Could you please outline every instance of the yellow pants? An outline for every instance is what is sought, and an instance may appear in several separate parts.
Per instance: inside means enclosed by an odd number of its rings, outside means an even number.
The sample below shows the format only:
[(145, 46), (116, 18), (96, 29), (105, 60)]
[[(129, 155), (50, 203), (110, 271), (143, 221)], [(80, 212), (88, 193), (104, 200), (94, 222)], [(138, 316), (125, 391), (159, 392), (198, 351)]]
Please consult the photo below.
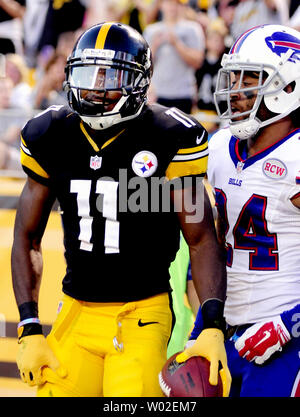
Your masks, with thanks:
[(67, 296), (63, 298), (61, 310), (47, 339), (50, 346), (60, 362), (67, 369), (67, 375), (64, 379), (50, 374), (45, 383), (38, 388), (37, 396), (89, 396), (122, 397), (163, 396), (158, 381), (158, 374), (167, 359), (167, 345), (172, 329), (172, 315), (170, 307), (168, 294), (162, 294), (141, 301), (126, 303), (96, 303), (82, 302)]

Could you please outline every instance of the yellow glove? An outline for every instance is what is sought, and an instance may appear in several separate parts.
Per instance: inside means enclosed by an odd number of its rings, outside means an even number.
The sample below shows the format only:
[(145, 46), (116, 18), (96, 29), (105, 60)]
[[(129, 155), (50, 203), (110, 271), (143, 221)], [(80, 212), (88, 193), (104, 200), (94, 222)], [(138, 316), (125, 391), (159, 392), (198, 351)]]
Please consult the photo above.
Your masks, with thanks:
[(58, 375), (59, 377), (64, 378), (67, 374), (66, 370), (60, 366), (60, 364), (49, 346), (45, 337), (41, 334), (35, 334), (22, 337), (19, 341), (19, 349), (17, 357), (17, 363), (20, 373), (21, 379), (30, 386), (39, 385), (43, 384), (45, 381), (43, 380), (42, 373), (44, 367), (48, 367)]
[[(231, 384), (231, 376), (227, 364), (227, 357), (224, 342), (224, 336), (222, 331), (216, 328), (207, 328), (202, 331), (192, 346), (187, 348), (175, 358), (178, 363), (184, 362), (194, 356), (201, 356), (210, 361), (210, 370), (209, 383), (212, 385), (217, 385), (218, 381), (218, 371), (220, 375), (223, 387), (223, 397), (228, 397)], [(219, 360), (222, 365), (222, 369), (219, 371)]]

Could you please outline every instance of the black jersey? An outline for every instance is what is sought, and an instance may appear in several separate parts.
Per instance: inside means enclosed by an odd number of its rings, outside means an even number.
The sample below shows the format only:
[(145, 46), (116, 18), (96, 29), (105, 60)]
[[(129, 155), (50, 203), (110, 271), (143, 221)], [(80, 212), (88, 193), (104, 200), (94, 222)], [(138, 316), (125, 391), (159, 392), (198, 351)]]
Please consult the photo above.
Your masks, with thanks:
[(206, 131), (195, 119), (174, 108), (169, 109), (159, 105), (146, 106), (141, 115), (120, 127), (119, 131), (108, 138), (108, 131), (89, 133), (78, 115), (65, 106), (53, 106), (28, 122), (22, 130), (21, 141), (21, 160), (23, 168), (30, 177), (52, 188), (60, 205), (64, 235), (65, 255), (67, 266), (63, 284), (63, 292), (80, 300), (99, 302), (125, 302), (146, 298), (169, 290), (169, 266), (174, 259), (179, 246), (179, 224), (177, 214), (168, 203), (167, 193), (161, 190), (171, 182), (192, 176), (202, 176), (206, 173), (208, 151)]

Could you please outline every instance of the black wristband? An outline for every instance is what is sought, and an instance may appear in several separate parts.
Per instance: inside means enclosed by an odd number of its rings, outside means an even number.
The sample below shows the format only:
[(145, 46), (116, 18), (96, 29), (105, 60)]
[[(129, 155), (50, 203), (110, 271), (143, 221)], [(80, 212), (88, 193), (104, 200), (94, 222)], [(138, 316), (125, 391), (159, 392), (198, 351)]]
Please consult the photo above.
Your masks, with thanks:
[(224, 315), (224, 302), (218, 299), (207, 299), (201, 307), (201, 311), (203, 320), (203, 328), (216, 328), (222, 330), (223, 334), (225, 332), (226, 326)]
[(19, 340), (24, 337), (27, 336), (39, 334), (43, 334), (42, 327), (42, 325), (38, 323), (29, 323), (18, 328), (18, 338)]
[(20, 317), (20, 321), (27, 320), (25, 319), (31, 318), (38, 317), (38, 304), (34, 301), (29, 301), (31, 302), (26, 302), (18, 306)]

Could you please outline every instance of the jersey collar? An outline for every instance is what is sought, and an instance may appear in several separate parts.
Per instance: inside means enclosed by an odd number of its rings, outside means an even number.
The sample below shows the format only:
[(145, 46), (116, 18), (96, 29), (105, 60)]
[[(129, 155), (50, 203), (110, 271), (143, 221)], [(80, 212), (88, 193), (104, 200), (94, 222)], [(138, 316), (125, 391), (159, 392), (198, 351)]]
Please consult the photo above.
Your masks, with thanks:
[(80, 121), (80, 126), (81, 130), (88, 141), (94, 150), (94, 151), (98, 152), (103, 149), (115, 140), (120, 135), (126, 130), (124, 129), (122, 130), (116, 134), (116, 135), (109, 139), (99, 148), (95, 141), (93, 140), (85, 128), (85, 127), (82, 121)]
[(297, 131), (300, 132), (300, 128), (297, 128), (285, 137), (279, 140), (273, 144), (265, 148), (253, 155), (247, 158), (246, 146), (241, 153), (238, 146), (239, 140), (235, 136), (231, 136), (229, 143), (229, 150), (230, 156), (236, 168), (238, 164), (242, 164), (244, 169), (250, 166), (259, 160), (265, 157), (295, 134)]

